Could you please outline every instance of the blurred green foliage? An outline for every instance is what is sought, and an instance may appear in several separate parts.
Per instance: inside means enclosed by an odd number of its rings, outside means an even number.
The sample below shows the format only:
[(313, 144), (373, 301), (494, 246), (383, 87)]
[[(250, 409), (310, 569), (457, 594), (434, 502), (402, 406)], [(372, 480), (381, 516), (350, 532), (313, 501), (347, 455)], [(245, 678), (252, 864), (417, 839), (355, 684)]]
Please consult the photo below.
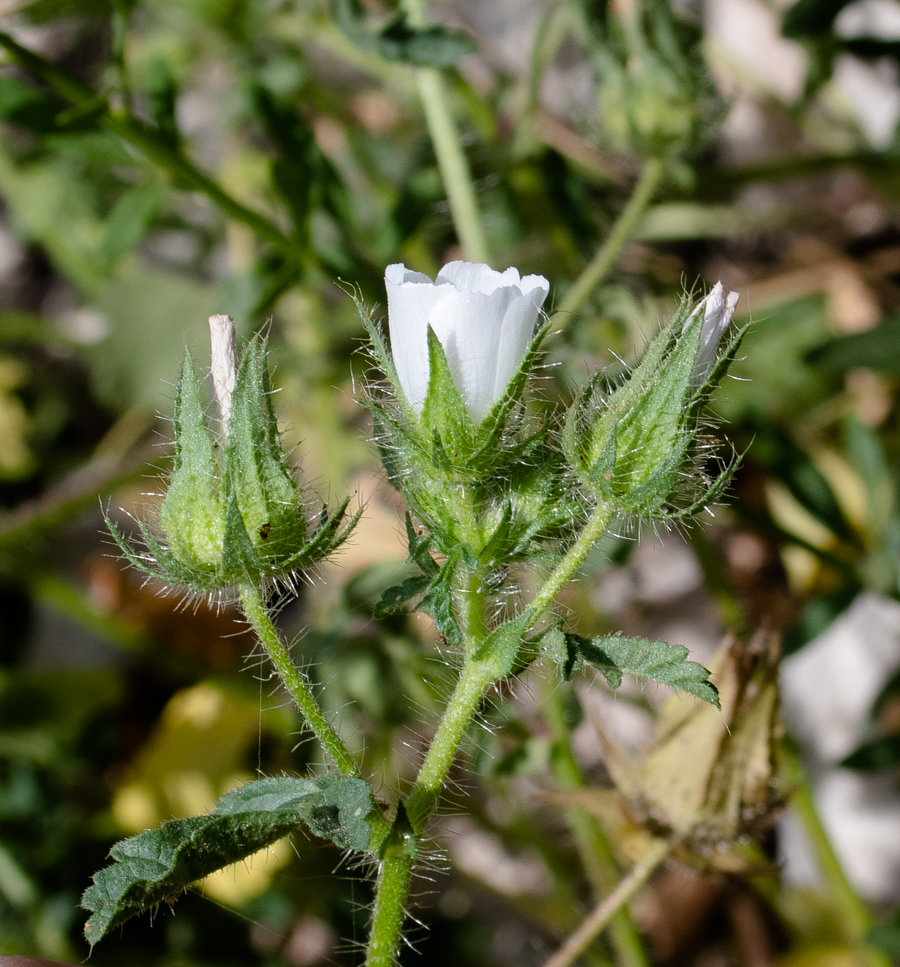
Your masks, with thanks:
[[(358, 487), (373, 528), (283, 613), (329, 709), (369, 768), (406, 776), (421, 745), (414, 723), (433, 720), (450, 676), (426, 621), (371, 614), (383, 591), (410, 573), (395, 537), (403, 522), (390, 498), (375, 492), (371, 432), (353, 389), (371, 370), (352, 298), (384, 305), (383, 267), (398, 260), (429, 274), (460, 252), (410, 64), (441, 65), (472, 172), (493, 263), (548, 276), (557, 306), (605, 238), (649, 153), (666, 153), (666, 178), (611, 276), (570, 319), (555, 319), (541, 406), (568, 399), (589, 370), (630, 364), (686, 280), (724, 278), (756, 318), (734, 371), (714, 402), (743, 461), (729, 507), (709, 539), (693, 538), (726, 627), (782, 631), (786, 651), (802, 648), (865, 590), (900, 598), (900, 428), (897, 421), (900, 222), (896, 138), (873, 145), (858, 120), (835, 106), (833, 75), (838, 58), (898, 60), (897, 40), (838, 32), (842, 2), (800, 0), (783, 11), (784, 39), (806, 55), (804, 89), (791, 101), (727, 61), (694, 22), (687, 56), (668, 4), (654, 0), (637, 31), (653, 55), (640, 63), (606, 3), (512, 7), (505, 24), (534, 19), (531, 41), (510, 60), (499, 41), (504, 28), (473, 6), (459, 15), (471, 28), (415, 30), (397, 6), (304, 0), (22, 0), (4, 15), (0, 77), (0, 787), (0, 951), (81, 961), (86, 953), (78, 898), (114, 840), (134, 832), (126, 817), (211, 807), (222, 781), (316, 766), (289, 710), (250, 656), (247, 675), (228, 677), (240, 713), (229, 719), (227, 770), (213, 754), (148, 771), (146, 757), (184, 696), (241, 668), (248, 645), (228, 613), (178, 612), (106, 557), (97, 505), (139, 507), (167, 453), (159, 445), (185, 345), (203, 362), (207, 314), (229, 312), (243, 333), (269, 332), (285, 432), (324, 498)], [(528, 701), (485, 712), (490, 731), (473, 743), (465, 835), (498, 867), (511, 862), (513, 885), (472, 862), (447, 875), (440, 852), (430, 860), (436, 893), (422, 898), (411, 940), (431, 965), (538, 964), (591, 904), (558, 809), (535, 808), (514, 790), (545, 779), (558, 750)], [(134, 924), (92, 955), (92, 964), (302, 967), (322, 962), (358, 963), (371, 890), (366, 871), (346, 869), (333, 845), (307, 843), (245, 893), (210, 903), (191, 893)], [(815, 963), (826, 940), (835, 963), (857, 963), (825, 896), (804, 896), (781, 883), (760, 855), (764, 876), (720, 889), (709, 917), (660, 961), (689, 965), (740, 946), (714, 915), (747, 894), (783, 963)], [(846, 760), (847, 767), (897, 776), (900, 685), (894, 677), (873, 709), (872, 738)], [(722, 106), (757, 112), (759, 144), (721, 130)], [(897, 953), (897, 913), (876, 909), (871, 944)], [(736, 566), (730, 552), (749, 533), (764, 549), (758, 566)], [(633, 547), (623, 539), (608, 554), (625, 563)], [(185, 744), (193, 726), (181, 722), (170, 741)], [(531, 890), (512, 888), (538, 864)], [(610, 963), (602, 945), (587, 963)]]

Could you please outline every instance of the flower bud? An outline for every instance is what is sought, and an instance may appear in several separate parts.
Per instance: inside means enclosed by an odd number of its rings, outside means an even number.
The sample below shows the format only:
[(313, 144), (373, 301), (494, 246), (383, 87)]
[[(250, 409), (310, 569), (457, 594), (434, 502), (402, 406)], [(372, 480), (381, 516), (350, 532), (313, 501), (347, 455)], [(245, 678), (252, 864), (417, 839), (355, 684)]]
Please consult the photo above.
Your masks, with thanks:
[(278, 580), (290, 583), (296, 572), (317, 563), (346, 539), (355, 523), (340, 527), (349, 499), (332, 516), (322, 510), (316, 531), (310, 536), (306, 519), (307, 499), (291, 474), (280, 440), (272, 404), (265, 343), (257, 338), (249, 343), (236, 366), (233, 323), (229, 316), (215, 316), (210, 319), (212, 346), (211, 381), (222, 433), (216, 435), (208, 425), (190, 355), (186, 356), (176, 394), (174, 425), (174, 462), (159, 513), (160, 535), (138, 522), (148, 553), (137, 554), (108, 520), (111, 533), (130, 562), (149, 575), (193, 593), (212, 593), (242, 583)]
[[(569, 410), (563, 434), (563, 448), (569, 464), (589, 491), (622, 513), (648, 517), (694, 512), (697, 494), (691, 495), (690, 508), (672, 509), (690, 480), (691, 463), (696, 447), (699, 411), (708, 393), (721, 376), (741, 336), (742, 330), (721, 345), (732, 320), (738, 297), (717, 284), (709, 295), (694, 307), (686, 299), (667, 326), (660, 331), (626, 381), (608, 395), (603, 392), (600, 373), (590, 381)], [(715, 496), (724, 480), (700, 496), (699, 506)]]
[(385, 468), (392, 483), (401, 491), (413, 515), (429, 534), (433, 548), (454, 561), (463, 553), (468, 566), (478, 569), (527, 557), (541, 540), (560, 529), (559, 519), (564, 513), (557, 477), (567, 475), (556, 450), (546, 444), (546, 428), (530, 418), (522, 401), (550, 322), (535, 327), (550, 285), (542, 276), (521, 277), (515, 267), (500, 273), (480, 264), (453, 262), (441, 269), (434, 281), (399, 264), (387, 267), (390, 351), (379, 328), (360, 306), (362, 319), (371, 336), (373, 353), (394, 391), (372, 393), (367, 400)]

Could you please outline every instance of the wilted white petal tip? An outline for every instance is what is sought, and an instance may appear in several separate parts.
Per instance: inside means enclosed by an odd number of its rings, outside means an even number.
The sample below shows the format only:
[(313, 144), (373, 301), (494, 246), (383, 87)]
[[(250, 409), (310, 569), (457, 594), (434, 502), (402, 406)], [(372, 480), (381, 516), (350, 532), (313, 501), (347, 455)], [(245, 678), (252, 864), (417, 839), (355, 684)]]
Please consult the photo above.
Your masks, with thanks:
[(236, 360), (235, 329), (232, 317), (222, 314), (217, 314), (209, 317), (211, 348), (211, 366), (210, 375), (214, 397), (220, 417), (223, 435), (227, 435), (227, 429), (231, 411), (231, 401), (235, 385), (237, 365)]

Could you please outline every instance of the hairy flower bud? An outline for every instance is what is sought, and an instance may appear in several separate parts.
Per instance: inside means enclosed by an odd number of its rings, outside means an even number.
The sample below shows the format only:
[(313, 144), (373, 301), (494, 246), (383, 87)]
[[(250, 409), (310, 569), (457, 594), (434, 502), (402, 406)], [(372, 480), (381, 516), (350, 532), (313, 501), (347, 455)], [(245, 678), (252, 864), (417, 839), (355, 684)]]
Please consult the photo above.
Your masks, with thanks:
[(272, 404), (264, 341), (256, 338), (247, 345), (238, 367), (235, 354), (233, 321), (227, 315), (210, 317), (212, 348), (211, 382), (222, 433), (214, 433), (207, 421), (190, 354), (185, 358), (176, 394), (174, 422), (174, 463), (159, 513), (160, 536), (138, 521), (148, 553), (137, 554), (111, 522), (107, 521), (113, 536), (130, 562), (147, 574), (193, 593), (214, 593), (231, 586), (271, 580), (290, 582), (297, 571), (310, 567), (334, 550), (348, 535), (356, 520), (342, 528), (341, 524), (349, 499), (332, 515), (322, 510), (315, 532), (310, 536), (306, 518), (308, 500), (294, 479), (283, 451)]
[[(568, 412), (563, 437), (563, 448), (570, 465), (588, 491), (627, 514), (648, 517), (669, 515), (673, 510), (672, 502), (686, 481), (695, 449), (699, 411), (710, 389), (718, 381), (743, 332), (724, 340), (732, 321), (738, 297), (717, 283), (709, 295), (695, 306), (686, 299), (667, 326), (661, 330), (627, 380), (611, 393), (604, 392), (601, 373), (590, 381)], [(702, 504), (719, 492), (714, 488), (698, 495)]]

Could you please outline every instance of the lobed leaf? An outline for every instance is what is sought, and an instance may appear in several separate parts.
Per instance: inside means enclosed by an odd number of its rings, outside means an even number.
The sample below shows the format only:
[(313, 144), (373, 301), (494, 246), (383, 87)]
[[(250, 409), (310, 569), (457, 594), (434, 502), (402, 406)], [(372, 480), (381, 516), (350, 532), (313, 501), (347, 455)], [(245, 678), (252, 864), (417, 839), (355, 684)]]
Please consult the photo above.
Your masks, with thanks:
[(555, 659), (564, 678), (568, 680), (581, 667), (588, 665), (598, 668), (613, 688), (618, 688), (625, 674), (656, 681), (692, 695), (720, 708), (718, 689), (709, 681), (709, 672), (703, 665), (687, 660), (688, 650), (682, 646), (637, 637), (605, 636), (589, 639), (562, 631), (558, 626), (544, 633), (540, 641), (541, 647)]
[(327, 776), (315, 779), (293, 778), (266, 778), (248, 784), (223, 796), (208, 815), (175, 820), (115, 844), (110, 853), (115, 863), (98, 872), (82, 897), (82, 906), (92, 914), (85, 927), (85, 937), (92, 946), (103, 938), (111, 929), (215, 871), (240, 860), (277, 841), (304, 822), (315, 835), (328, 838), (343, 848), (362, 850), (370, 844), (367, 818), (374, 807), (369, 786), (360, 779)]

